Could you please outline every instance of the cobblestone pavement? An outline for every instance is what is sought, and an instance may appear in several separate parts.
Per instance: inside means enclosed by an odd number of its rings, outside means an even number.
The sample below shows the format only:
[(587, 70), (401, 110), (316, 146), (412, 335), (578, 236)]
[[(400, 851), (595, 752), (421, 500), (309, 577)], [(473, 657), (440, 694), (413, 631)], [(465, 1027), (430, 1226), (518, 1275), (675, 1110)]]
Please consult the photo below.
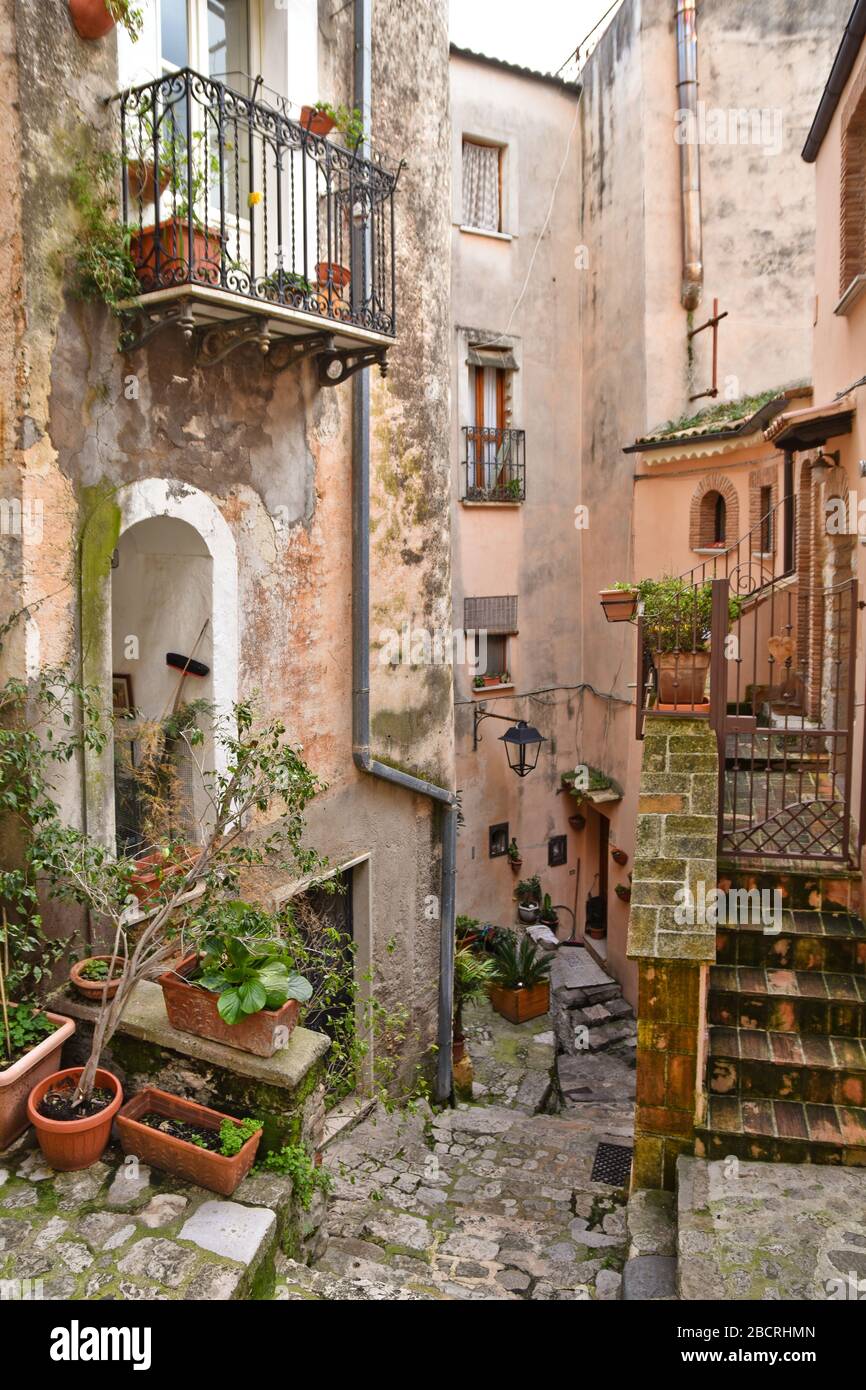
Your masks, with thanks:
[(598, 1101), (598, 1055), (587, 1057), (593, 1072), (582, 1101), (573, 1101), (562, 1114), (532, 1113), (538, 1104), (550, 1105), (549, 1071), (554, 1058), (550, 1018), (515, 1028), (486, 1009), (472, 1011), (467, 1033), (475, 1067), (477, 1103), (442, 1112), (390, 1115), (380, 1110), (329, 1146), (324, 1159), (336, 1182), (327, 1221), (328, 1247), (312, 1269), (278, 1260), (278, 1297), (336, 1299), (618, 1299), (626, 1250), (625, 1191), (590, 1179), (598, 1142), (632, 1145), (633, 1073), (624, 1054), (610, 1059), (613, 1080)]

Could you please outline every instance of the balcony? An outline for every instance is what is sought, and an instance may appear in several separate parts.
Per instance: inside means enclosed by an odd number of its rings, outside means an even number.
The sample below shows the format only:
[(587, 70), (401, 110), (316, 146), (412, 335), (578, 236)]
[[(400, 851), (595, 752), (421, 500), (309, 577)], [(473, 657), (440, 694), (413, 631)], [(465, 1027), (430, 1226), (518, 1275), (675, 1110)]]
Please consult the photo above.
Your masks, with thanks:
[(517, 429), (469, 426), (463, 428), (464, 447), (462, 465), (462, 500), (469, 503), (521, 503), (525, 498), (525, 431)]
[(137, 333), (129, 323), (124, 346), (129, 351), (166, 326), (177, 324), (203, 364), (216, 362), (246, 343), (256, 343), (268, 368), (277, 372), (310, 354), (318, 357), (321, 384), (335, 385), (360, 368), (377, 361), (384, 372), (386, 352), (395, 335), (394, 195), (399, 172), (320, 135), (260, 99), (260, 78), (250, 98), (187, 68), (119, 95), (123, 218), (142, 295), (128, 309), (139, 318)]

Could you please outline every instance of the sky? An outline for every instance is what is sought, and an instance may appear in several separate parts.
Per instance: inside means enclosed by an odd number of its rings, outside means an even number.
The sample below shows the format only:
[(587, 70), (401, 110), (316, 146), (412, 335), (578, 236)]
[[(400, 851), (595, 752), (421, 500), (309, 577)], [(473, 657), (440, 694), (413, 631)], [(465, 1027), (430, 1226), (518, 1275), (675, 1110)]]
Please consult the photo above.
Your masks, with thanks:
[(450, 0), (450, 38), (459, 46), (545, 72), (555, 72), (569, 56), (610, 6), (612, 0), (535, 0), (529, 5), (526, 0)]

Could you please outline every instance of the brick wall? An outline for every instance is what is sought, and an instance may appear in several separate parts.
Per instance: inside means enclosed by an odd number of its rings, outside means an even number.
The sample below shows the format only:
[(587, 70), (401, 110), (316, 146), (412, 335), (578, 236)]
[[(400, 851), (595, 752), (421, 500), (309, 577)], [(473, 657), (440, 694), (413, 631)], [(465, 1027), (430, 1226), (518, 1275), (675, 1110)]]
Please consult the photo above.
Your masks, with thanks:
[(735, 542), (739, 536), (739, 500), (735, 487), (723, 473), (713, 472), (702, 479), (695, 491), (690, 504), (690, 546), (694, 550), (710, 547), (714, 543), (715, 511), (716, 494), (722, 494), (726, 504), (725, 539), (726, 545)]
[(704, 1055), (704, 1005), (708, 964), (715, 960), (715, 926), (686, 919), (682, 909), (683, 889), (688, 888), (697, 905), (702, 883), (706, 894), (716, 887), (718, 756), (716, 736), (706, 721), (651, 717), (647, 720), (642, 764), (627, 954), (639, 960), (637, 1091), (633, 1184), (634, 1188), (673, 1188), (677, 1156), (693, 1150), (694, 1127), (701, 1098)]

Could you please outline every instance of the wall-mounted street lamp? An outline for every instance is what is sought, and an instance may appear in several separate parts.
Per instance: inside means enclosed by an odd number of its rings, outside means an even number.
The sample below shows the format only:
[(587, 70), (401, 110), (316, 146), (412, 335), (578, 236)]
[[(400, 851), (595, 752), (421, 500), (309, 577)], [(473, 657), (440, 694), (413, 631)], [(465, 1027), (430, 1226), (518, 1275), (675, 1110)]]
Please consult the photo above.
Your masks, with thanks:
[(536, 768), (542, 742), (547, 741), (538, 730), (523, 720), (514, 720), (513, 716), (506, 716), (492, 713), (479, 706), (475, 706), (473, 713), (473, 750), (477, 751), (478, 744), (481, 740), (479, 725), (483, 720), (492, 718), (513, 724), (500, 739), (505, 745), (509, 766), (521, 778), (526, 776)]

